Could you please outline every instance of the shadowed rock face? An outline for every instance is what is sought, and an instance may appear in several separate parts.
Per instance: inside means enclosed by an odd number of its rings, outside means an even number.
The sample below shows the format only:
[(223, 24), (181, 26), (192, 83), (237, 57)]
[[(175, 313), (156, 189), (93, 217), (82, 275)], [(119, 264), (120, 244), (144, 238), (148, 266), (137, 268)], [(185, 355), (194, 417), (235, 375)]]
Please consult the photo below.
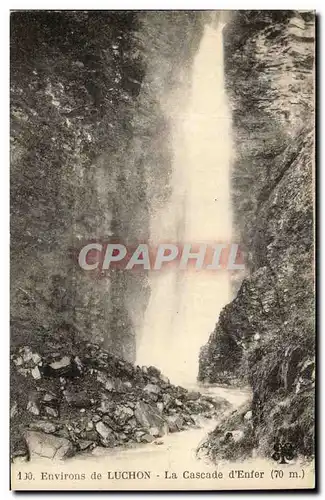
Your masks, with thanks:
[[(232, 107), (236, 154), (233, 169), (233, 198), (236, 229), (246, 251), (247, 272), (235, 299), (225, 307), (209, 341), (201, 350), (199, 379), (214, 382), (247, 378), (253, 389), (253, 438), (248, 439), (252, 446), (259, 446), (262, 451), (269, 455), (274, 439), (282, 439), (293, 443), (297, 452), (309, 455), (313, 454), (314, 300), (313, 257), (313, 163), (314, 154), (313, 113), (314, 15), (309, 12), (248, 12), (236, 14), (225, 29), (226, 63), (226, 84)], [(217, 457), (219, 442), (216, 432), (210, 454)], [(247, 432), (251, 433), (251, 426), (245, 425)]]
[(59, 12), (35, 11), (31, 12), (16, 12), (11, 15), (11, 133), (11, 242), (12, 246), (11, 289), (12, 343), (26, 345), (36, 333), (43, 339), (51, 332), (74, 331), (76, 337), (104, 343), (105, 347), (126, 359), (135, 360), (135, 332), (140, 322), (150, 293), (145, 274), (112, 273), (109, 278), (81, 272), (74, 256), (86, 240), (106, 240), (110, 237), (134, 244), (148, 239), (150, 205), (156, 201), (164, 202), (169, 195), (168, 178), (170, 172), (169, 125), (161, 107), (161, 99), (179, 85), (180, 72), (185, 74), (198, 45), (203, 25), (202, 14), (187, 12)]

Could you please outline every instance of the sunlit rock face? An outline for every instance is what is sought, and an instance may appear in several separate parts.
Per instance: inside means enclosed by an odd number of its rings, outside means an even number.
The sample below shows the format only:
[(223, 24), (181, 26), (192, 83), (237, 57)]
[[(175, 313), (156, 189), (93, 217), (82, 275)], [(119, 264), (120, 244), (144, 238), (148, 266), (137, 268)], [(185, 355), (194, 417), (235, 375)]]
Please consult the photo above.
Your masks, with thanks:
[(227, 89), (233, 113), (233, 131), (236, 149), (232, 175), (233, 205), (235, 224), (239, 238), (245, 249), (247, 274), (234, 300), (224, 308), (217, 325), (207, 344), (201, 349), (199, 378), (210, 382), (248, 380), (253, 389), (253, 423), (258, 445), (265, 453), (269, 453), (272, 441), (278, 436), (293, 443), (298, 452), (309, 455), (313, 452), (314, 303), (313, 230), (314, 90), (314, 15), (310, 12), (267, 12), (248, 11), (235, 14), (225, 29), (225, 66)]
[(116, 272), (105, 278), (81, 271), (76, 263), (75, 254), (85, 240), (95, 239), (104, 241), (111, 237), (133, 244), (148, 240), (150, 208), (154, 202), (164, 203), (170, 194), (168, 182), (171, 166), (170, 127), (162, 107), (163, 98), (177, 87), (191, 65), (203, 29), (202, 14), (189, 12), (38, 12), (16, 12), (11, 15), (11, 90), (12, 94), (11, 119), (11, 242), (12, 250), (11, 285), (12, 343), (25, 344), (38, 334), (41, 343), (52, 331), (73, 330), (76, 336), (104, 344), (109, 350), (130, 360), (135, 358), (136, 333), (150, 294), (145, 274)]

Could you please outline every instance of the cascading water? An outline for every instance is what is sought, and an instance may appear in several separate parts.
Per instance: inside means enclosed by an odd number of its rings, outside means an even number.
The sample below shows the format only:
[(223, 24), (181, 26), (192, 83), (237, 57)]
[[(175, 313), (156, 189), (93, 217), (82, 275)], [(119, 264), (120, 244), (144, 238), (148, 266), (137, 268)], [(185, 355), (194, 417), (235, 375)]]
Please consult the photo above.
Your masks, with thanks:
[[(231, 232), (230, 168), (232, 148), (231, 137), (231, 117), (225, 92), (224, 82), (222, 26), (220, 22), (215, 29), (210, 25), (206, 26), (192, 69), (189, 97), (184, 109), (172, 113), (173, 137), (173, 166), (172, 193), (169, 203), (162, 209), (153, 212), (151, 223), (151, 240), (154, 245), (162, 241), (190, 242), (194, 244), (204, 242), (231, 242)], [(151, 295), (145, 316), (137, 353), (137, 363), (141, 365), (155, 365), (175, 383), (186, 385), (195, 383), (198, 371), (198, 359), (200, 347), (205, 343), (214, 327), (221, 309), (232, 298), (228, 271), (178, 271), (176, 267), (163, 271), (152, 271), (149, 276)]]

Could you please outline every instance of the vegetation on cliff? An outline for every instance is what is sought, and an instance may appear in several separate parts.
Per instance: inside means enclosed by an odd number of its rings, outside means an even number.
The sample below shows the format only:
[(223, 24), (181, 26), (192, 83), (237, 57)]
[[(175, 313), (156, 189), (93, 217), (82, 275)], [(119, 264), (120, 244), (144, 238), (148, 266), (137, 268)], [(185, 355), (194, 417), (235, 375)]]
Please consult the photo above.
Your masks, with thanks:
[[(243, 379), (248, 381), (253, 391), (252, 415), (250, 420), (245, 420), (243, 412), (239, 412), (230, 426), (236, 425), (243, 429), (243, 443), (248, 436), (244, 450), (256, 448), (271, 457), (275, 441), (291, 443), (297, 453), (309, 456), (313, 455), (315, 349), (313, 256), (314, 252), (313, 213), (313, 185), (314, 133), (313, 112), (314, 16), (312, 12), (246, 12), (236, 14), (225, 29), (226, 84), (233, 112), (233, 124), (236, 152), (233, 168), (233, 198), (236, 229), (246, 251), (247, 272), (235, 299), (221, 311), (219, 321), (207, 345), (201, 349), (199, 378), (213, 382)], [(206, 452), (215, 458), (224, 455), (225, 447), (222, 442), (227, 421), (206, 442)], [(237, 448), (239, 457), (241, 452), (238, 444)]]

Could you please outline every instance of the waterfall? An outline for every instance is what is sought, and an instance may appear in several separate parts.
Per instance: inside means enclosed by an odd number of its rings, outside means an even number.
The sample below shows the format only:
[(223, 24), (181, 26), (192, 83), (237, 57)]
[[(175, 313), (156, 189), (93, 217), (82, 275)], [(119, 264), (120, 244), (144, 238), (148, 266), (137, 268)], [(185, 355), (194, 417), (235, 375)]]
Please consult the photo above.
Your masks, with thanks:
[[(222, 24), (215, 28), (207, 24), (191, 71), (191, 85), (184, 107), (171, 113), (173, 134), (172, 140), (173, 164), (172, 194), (168, 205), (153, 212), (151, 223), (151, 242), (171, 241), (196, 243), (207, 242), (231, 242), (231, 232), (230, 168), (232, 150), (231, 135), (231, 117), (225, 92), (224, 81)], [(197, 382), (199, 348), (205, 344), (214, 327), (221, 309), (232, 298), (228, 271), (179, 271), (175, 268), (163, 271), (151, 271), (149, 275), (151, 295), (145, 316), (137, 353), (137, 363), (143, 365), (155, 365), (175, 383), (186, 385)]]

